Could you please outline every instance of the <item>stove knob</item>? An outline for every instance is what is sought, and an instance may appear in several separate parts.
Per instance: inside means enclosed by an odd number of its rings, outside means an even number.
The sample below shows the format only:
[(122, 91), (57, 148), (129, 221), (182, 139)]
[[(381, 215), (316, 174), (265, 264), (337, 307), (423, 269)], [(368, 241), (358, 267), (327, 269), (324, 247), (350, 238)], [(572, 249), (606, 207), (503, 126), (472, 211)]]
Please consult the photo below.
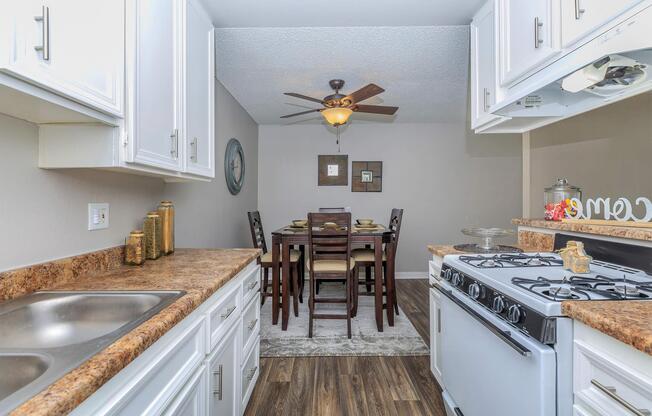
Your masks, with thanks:
[(471, 298), (476, 299), (476, 300), (480, 298), (481, 294), (481, 288), (479, 284), (477, 283), (472, 283), (468, 288), (468, 293)]
[(450, 281), (452, 276), (452, 269), (449, 268), (444, 271), (443, 276), (445, 280)]
[(508, 321), (514, 324), (518, 323), (521, 319), (522, 317), (522, 313), (521, 308), (517, 305), (514, 305), (510, 306), (507, 313), (507, 317)]
[(458, 272), (454, 272), (456, 273), (453, 273), (452, 282), (454, 286), (459, 287), (463, 285), (464, 279), (464, 278), (462, 274)]
[(492, 307), (493, 311), (497, 313), (501, 313), (503, 312), (505, 308), (505, 304), (504, 299), (500, 296), (495, 296), (492, 302)]

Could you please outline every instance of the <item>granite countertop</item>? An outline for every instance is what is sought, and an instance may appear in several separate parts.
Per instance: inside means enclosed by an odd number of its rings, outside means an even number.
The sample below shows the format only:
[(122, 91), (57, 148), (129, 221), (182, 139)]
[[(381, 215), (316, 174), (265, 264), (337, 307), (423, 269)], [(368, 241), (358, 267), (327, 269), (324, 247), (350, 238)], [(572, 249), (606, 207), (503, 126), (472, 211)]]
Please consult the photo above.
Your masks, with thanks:
[(524, 226), (536, 228), (541, 228), (599, 235), (609, 236), (630, 239), (643, 240), (652, 241), (652, 228), (646, 228), (626, 227), (606, 225), (592, 225), (577, 223), (569, 223), (558, 221), (548, 221), (541, 219), (526, 219), (521, 218), (512, 220), (512, 224), (519, 226)]
[(259, 255), (259, 249), (178, 249), (174, 254), (154, 261), (147, 261), (143, 267), (124, 266), (101, 275), (81, 276), (73, 281), (55, 284), (47, 290), (183, 290), (188, 292), (172, 304), (67, 374), (13, 411), (11, 415), (56, 415), (67, 414), (126, 366), (176, 324), (182, 320)]
[[(450, 254), (475, 254), (473, 253), (465, 252), (455, 249), (453, 245), (437, 245), (431, 244), (427, 246), (430, 253), (439, 257), (443, 257)], [(521, 249), (526, 252), (536, 252), (542, 250), (537, 250), (533, 248), (517, 244), (510, 244), (513, 246)]]
[(652, 302), (630, 300), (626, 301), (562, 301), (562, 309), (563, 313), (581, 322), (645, 353), (652, 355)]

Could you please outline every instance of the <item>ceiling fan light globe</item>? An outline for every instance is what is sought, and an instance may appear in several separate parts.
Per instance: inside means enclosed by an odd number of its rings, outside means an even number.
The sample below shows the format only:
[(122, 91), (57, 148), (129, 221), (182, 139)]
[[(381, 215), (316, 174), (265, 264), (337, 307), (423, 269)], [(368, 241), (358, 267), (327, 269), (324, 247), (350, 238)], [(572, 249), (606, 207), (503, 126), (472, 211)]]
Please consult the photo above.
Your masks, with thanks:
[(327, 108), (321, 111), (321, 113), (324, 118), (329, 125), (335, 126), (342, 125), (346, 123), (353, 112), (351, 109), (344, 107), (335, 107), (331, 108)]

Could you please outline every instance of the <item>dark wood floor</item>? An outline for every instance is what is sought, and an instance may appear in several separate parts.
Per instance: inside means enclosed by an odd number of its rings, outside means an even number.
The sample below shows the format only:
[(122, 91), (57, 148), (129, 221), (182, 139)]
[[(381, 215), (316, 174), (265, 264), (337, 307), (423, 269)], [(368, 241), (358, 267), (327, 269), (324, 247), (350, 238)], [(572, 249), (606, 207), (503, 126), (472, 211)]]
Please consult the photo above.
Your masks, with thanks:
[[(424, 415), (445, 416), (440, 388), (430, 372), (429, 356), (415, 357), (313, 357), (261, 358), (261, 374), (245, 413), (246, 416), (261, 415), (331, 416), (344, 415), (382, 415), (413, 416)], [(400, 306), (428, 345), (429, 300), (427, 280), (403, 280), (397, 282), (398, 300)]]

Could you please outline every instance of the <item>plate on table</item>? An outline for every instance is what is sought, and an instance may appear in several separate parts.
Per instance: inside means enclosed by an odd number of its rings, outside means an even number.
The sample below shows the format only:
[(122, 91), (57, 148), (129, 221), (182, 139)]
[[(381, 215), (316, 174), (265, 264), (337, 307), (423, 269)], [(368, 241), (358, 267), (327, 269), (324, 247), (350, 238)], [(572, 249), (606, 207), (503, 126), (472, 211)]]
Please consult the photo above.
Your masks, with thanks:
[(307, 225), (302, 226), (290, 225), (287, 227), (290, 229), (299, 230), (303, 230), (308, 228)]
[(378, 224), (368, 224), (362, 225), (364, 224), (356, 224), (355, 227), (361, 229), (374, 229), (382, 227)]

